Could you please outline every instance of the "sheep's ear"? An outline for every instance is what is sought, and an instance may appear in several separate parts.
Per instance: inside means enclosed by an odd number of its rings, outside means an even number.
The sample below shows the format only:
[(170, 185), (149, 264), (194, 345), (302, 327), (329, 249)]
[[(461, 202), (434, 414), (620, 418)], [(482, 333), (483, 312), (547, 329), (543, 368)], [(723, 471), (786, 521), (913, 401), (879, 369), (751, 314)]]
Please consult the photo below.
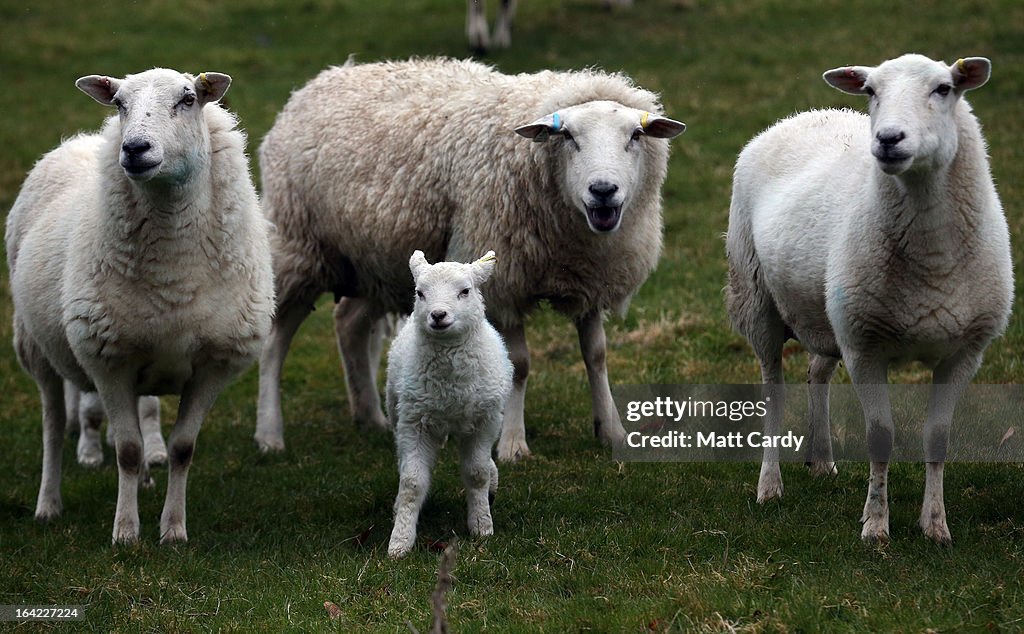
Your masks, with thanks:
[(989, 59), (982, 57), (971, 57), (958, 59), (950, 68), (954, 81), (956, 90), (963, 92), (980, 87), (987, 82), (991, 74), (991, 63)]
[(823, 78), (825, 82), (841, 91), (849, 94), (860, 95), (865, 94), (864, 86), (871, 68), (860, 66), (851, 66), (833, 69), (828, 71), (823, 74)]
[(201, 104), (218, 101), (227, 92), (232, 80), (230, 76), (222, 73), (212, 72), (202, 72), (195, 78), (194, 85)]
[(478, 287), (488, 280), (493, 272), (496, 261), (495, 253), (492, 249), (479, 259), (472, 263), (472, 274), (474, 285)]
[(429, 266), (429, 263), (426, 261), (424, 253), (420, 250), (416, 250), (410, 258), (409, 263), (410, 269), (413, 275), (414, 281), (417, 280), (422, 270)]
[(640, 118), (641, 127), (644, 133), (650, 136), (657, 138), (669, 139), (679, 135), (687, 128), (684, 123), (665, 117), (651, 114), (647, 112), (642, 112)]
[(531, 139), (536, 142), (544, 142), (553, 134), (562, 134), (564, 131), (564, 124), (561, 115), (557, 112), (545, 116), (531, 123), (515, 128), (515, 132), (523, 137)]
[(97, 75), (90, 75), (79, 78), (75, 83), (76, 87), (102, 105), (113, 105), (113, 99), (120, 86), (120, 80), (105, 76)]

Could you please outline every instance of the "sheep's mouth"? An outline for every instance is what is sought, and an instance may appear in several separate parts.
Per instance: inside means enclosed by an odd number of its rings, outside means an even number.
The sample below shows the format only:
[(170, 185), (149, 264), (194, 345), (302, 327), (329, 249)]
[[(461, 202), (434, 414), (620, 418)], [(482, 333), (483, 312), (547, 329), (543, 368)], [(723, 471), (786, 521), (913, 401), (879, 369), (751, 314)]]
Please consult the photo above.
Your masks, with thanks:
[(620, 226), (621, 219), (622, 205), (616, 206), (586, 206), (586, 215), (591, 229), (598, 233), (610, 232), (615, 230)]
[(913, 157), (912, 155), (902, 152), (889, 152), (882, 150), (874, 150), (873, 154), (883, 170), (889, 173), (901, 171), (901, 169), (909, 164)]
[(439, 332), (443, 332), (447, 330), (452, 326), (454, 322), (430, 322), (429, 327), (432, 331)]
[(126, 175), (132, 179), (143, 179), (153, 175), (162, 162), (160, 161), (141, 161), (132, 160), (128, 161), (122, 161), (121, 165)]

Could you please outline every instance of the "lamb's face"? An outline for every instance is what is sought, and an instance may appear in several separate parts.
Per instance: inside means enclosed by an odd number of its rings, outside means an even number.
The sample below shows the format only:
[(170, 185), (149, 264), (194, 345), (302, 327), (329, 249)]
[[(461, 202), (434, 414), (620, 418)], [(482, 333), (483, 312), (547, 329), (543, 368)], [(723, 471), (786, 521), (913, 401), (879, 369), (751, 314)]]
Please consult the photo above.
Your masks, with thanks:
[(485, 318), (485, 306), (479, 287), (489, 276), (493, 265), (493, 253), (474, 263), (441, 262), (433, 265), (427, 263), (421, 251), (416, 251), (410, 260), (410, 268), (413, 274), (416, 294), (412, 318), (414, 325), (430, 337), (457, 340), (474, 330)]
[(983, 85), (989, 77), (990, 65), (986, 58), (968, 58), (949, 66), (920, 55), (911, 54), (887, 61), (877, 67), (847, 67), (829, 71), (823, 76), (828, 83), (846, 92), (868, 96), (871, 121), (871, 151), (881, 170), (891, 176), (910, 171), (930, 171), (947, 165), (953, 160), (958, 148), (958, 135), (955, 110), (963, 92)]
[(583, 214), (591, 231), (599, 234), (618, 230), (638, 188), (643, 183), (647, 157), (644, 144), (654, 142), (647, 137), (664, 139), (676, 136), (685, 129), (685, 124), (608, 101), (594, 101), (563, 109), (515, 130), (521, 135), (539, 142), (554, 137), (559, 158), (562, 192), (567, 202)]
[(116, 106), (120, 119), (121, 141), (119, 162), (126, 176), (136, 182), (159, 180), (177, 184), (185, 183), (208, 160), (209, 140), (202, 109), (205, 104), (220, 98), (230, 85), (230, 77), (217, 73), (203, 73), (196, 77), (165, 69), (152, 69), (120, 80), (101, 76), (91, 76), (80, 78), (75, 85), (102, 104)]

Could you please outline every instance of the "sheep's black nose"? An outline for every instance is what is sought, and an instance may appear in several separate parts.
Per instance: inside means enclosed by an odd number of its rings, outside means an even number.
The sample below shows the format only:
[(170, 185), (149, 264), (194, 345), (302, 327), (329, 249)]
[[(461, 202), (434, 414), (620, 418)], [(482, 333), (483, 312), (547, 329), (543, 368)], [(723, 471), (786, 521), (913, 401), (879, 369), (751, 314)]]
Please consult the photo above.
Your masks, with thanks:
[(893, 147), (906, 138), (906, 134), (904, 132), (895, 130), (885, 130), (877, 132), (876, 136), (877, 139), (882, 146), (889, 147)]
[(440, 322), (444, 320), (447, 316), (447, 312), (443, 310), (435, 310), (430, 313), (431, 319), (435, 322)]
[(140, 140), (135, 140), (133, 141), (127, 141), (122, 144), (122, 151), (130, 157), (136, 157), (141, 155), (151, 149), (151, 145), (148, 141)]
[(588, 186), (589, 192), (597, 199), (603, 201), (613, 196), (618, 190), (618, 186), (607, 181), (597, 181)]

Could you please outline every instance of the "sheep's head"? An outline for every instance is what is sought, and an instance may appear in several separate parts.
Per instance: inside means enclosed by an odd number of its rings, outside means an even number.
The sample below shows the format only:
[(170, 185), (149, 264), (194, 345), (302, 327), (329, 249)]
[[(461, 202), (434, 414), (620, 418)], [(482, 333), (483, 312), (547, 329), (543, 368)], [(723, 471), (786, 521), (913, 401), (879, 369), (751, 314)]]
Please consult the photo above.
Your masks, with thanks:
[(202, 112), (204, 105), (222, 98), (232, 81), (228, 75), (210, 72), (194, 76), (165, 69), (153, 69), (121, 79), (92, 75), (77, 79), (76, 86), (101, 104), (117, 107), (120, 119), (121, 142), (119, 162), (127, 177), (138, 182), (156, 179), (182, 184), (201, 166), (208, 152), (209, 143), (205, 121)]
[(440, 262), (432, 265), (427, 262), (422, 251), (416, 250), (409, 261), (415, 284), (416, 294), (412, 319), (415, 325), (430, 336), (448, 339), (459, 339), (471, 332), (485, 319), (485, 309), (480, 287), (491, 275), (495, 261), (494, 251), (490, 251), (476, 262), (465, 264), (454, 262)]
[(535, 141), (546, 141), (553, 137), (559, 140), (560, 162), (563, 193), (567, 200), (584, 215), (592, 232), (601, 233), (616, 231), (638, 188), (642, 186), (647, 154), (643, 146), (651, 139), (669, 139), (685, 131), (685, 124), (655, 114), (633, 109), (611, 101), (593, 101), (560, 110), (514, 130), (519, 134)]
[(958, 135), (954, 113), (963, 92), (985, 85), (990, 75), (991, 65), (989, 59), (978, 57), (961, 59), (951, 65), (914, 54), (907, 54), (874, 67), (852, 66), (828, 70), (823, 76), (826, 82), (844, 92), (868, 96), (872, 141), (871, 152), (884, 172), (891, 175), (901, 174), (909, 170), (933, 170), (951, 162), (958, 150)]

